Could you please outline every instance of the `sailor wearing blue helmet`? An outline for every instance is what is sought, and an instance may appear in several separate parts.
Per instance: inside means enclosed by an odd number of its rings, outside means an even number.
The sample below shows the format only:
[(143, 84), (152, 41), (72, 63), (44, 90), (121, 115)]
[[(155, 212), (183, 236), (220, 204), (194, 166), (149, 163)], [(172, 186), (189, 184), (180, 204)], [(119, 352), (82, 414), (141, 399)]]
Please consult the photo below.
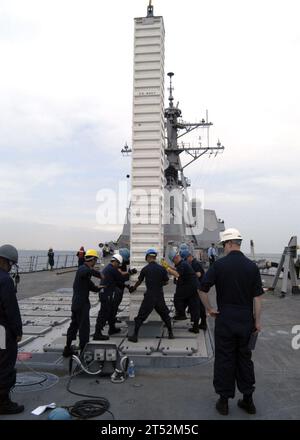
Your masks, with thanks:
[(135, 324), (134, 333), (127, 338), (130, 342), (138, 342), (138, 333), (142, 324), (154, 309), (160, 316), (168, 328), (169, 340), (174, 338), (172, 330), (171, 321), (169, 314), (169, 310), (166, 305), (164, 297), (163, 286), (168, 283), (169, 279), (166, 269), (156, 262), (157, 252), (155, 249), (151, 248), (146, 251), (145, 258), (148, 264), (142, 268), (137, 282), (129, 290), (130, 293), (134, 292), (141, 283), (145, 280), (146, 286), (146, 291), (141, 305), (138, 314), (135, 318)]

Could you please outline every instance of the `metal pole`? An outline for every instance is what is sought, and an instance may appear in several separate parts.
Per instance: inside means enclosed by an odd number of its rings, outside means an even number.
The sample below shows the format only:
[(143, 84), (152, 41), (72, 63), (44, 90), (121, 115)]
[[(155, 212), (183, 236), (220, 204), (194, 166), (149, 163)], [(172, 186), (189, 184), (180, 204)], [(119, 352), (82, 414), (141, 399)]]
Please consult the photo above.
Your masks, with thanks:
[(58, 267), (59, 259), (60, 255), (59, 257), (58, 255), (56, 265), (56, 270)]
[(38, 256), (36, 256), (35, 265), (35, 271), (37, 271), (38, 260)]
[(285, 247), (284, 253), (282, 255), (279, 265), (278, 264), (276, 275), (275, 275), (271, 289), (273, 290), (275, 289), (281, 273), (281, 269), (283, 268), (285, 259), (286, 252), (287, 252)]

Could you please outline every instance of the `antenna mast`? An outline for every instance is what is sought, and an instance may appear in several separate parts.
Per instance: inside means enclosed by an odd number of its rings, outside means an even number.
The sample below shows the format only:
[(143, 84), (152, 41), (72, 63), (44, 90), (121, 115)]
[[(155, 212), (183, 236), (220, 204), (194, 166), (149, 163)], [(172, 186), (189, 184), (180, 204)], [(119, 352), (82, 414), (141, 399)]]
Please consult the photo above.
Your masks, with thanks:
[(153, 17), (154, 12), (154, 8), (152, 4), (152, 0), (149, 0), (149, 4), (147, 8), (147, 17)]

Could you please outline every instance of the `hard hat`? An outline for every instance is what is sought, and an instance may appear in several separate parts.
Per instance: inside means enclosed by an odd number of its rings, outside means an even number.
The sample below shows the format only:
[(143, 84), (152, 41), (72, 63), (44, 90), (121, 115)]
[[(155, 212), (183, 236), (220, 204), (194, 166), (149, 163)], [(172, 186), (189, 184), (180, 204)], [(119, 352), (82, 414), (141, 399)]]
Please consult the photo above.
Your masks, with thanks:
[(90, 260), (90, 259), (94, 258), (98, 259), (99, 257), (98, 252), (96, 250), (92, 249), (88, 249), (86, 252), (85, 257), (86, 260)]
[(72, 418), (70, 414), (65, 408), (59, 408), (61, 407), (53, 409), (49, 414), (48, 417), (49, 420), (71, 420)]
[(177, 251), (178, 250), (171, 249), (169, 252), (168, 256), (171, 261), (174, 261), (172, 260), (176, 257), (175, 256), (179, 255)]
[(115, 260), (119, 262), (119, 264), (122, 264), (123, 262), (123, 257), (119, 254), (115, 254), (111, 257), (111, 261)]
[(16, 264), (18, 261), (18, 252), (16, 248), (14, 246), (10, 245), (7, 244), (0, 247), (0, 257), (4, 258), (7, 260), (11, 261)]
[(122, 257), (124, 260), (125, 261), (129, 261), (130, 256), (130, 252), (128, 248), (121, 248), (120, 250), (119, 248), (119, 253)]
[(220, 242), (223, 243), (226, 241), (233, 240), (242, 240), (242, 237), (240, 233), (237, 229), (233, 228), (229, 228), (222, 232), (220, 234)]
[(189, 247), (186, 243), (182, 243), (179, 247), (179, 251), (184, 250), (189, 250)]
[(189, 250), (185, 249), (181, 250), (180, 250), (179, 254), (182, 259), (185, 259), (192, 254), (191, 253)]
[(156, 249), (152, 248), (151, 248), (147, 250), (146, 253), (146, 257), (150, 255), (153, 256), (157, 256), (157, 252)]

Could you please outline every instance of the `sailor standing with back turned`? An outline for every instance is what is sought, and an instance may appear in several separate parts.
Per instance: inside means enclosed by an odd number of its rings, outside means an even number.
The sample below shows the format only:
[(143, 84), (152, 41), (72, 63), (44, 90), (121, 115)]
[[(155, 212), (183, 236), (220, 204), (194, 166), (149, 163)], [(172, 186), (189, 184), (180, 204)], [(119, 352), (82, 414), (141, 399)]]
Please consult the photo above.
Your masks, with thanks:
[[(209, 314), (216, 318), (215, 327), (215, 348), (214, 385), (216, 393), (221, 395), (215, 407), (221, 415), (228, 415), (228, 399), (235, 397), (235, 381), (239, 390), (243, 395), (243, 399), (238, 401), (238, 406), (250, 414), (255, 414), (256, 410), (252, 397), (255, 387), (254, 365), (251, 359), (252, 354), (249, 346), (249, 342), (252, 334), (261, 330), (260, 318), (261, 310), (261, 295), (264, 294), (259, 270), (256, 264), (244, 256), (240, 249), (242, 239), (241, 235), (237, 229), (231, 228), (221, 233), (221, 241), (226, 256), (216, 261), (208, 270), (201, 284), (200, 297)], [(214, 310), (210, 304), (207, 293), (214, 284), (216, 288), (218, 310)]]

